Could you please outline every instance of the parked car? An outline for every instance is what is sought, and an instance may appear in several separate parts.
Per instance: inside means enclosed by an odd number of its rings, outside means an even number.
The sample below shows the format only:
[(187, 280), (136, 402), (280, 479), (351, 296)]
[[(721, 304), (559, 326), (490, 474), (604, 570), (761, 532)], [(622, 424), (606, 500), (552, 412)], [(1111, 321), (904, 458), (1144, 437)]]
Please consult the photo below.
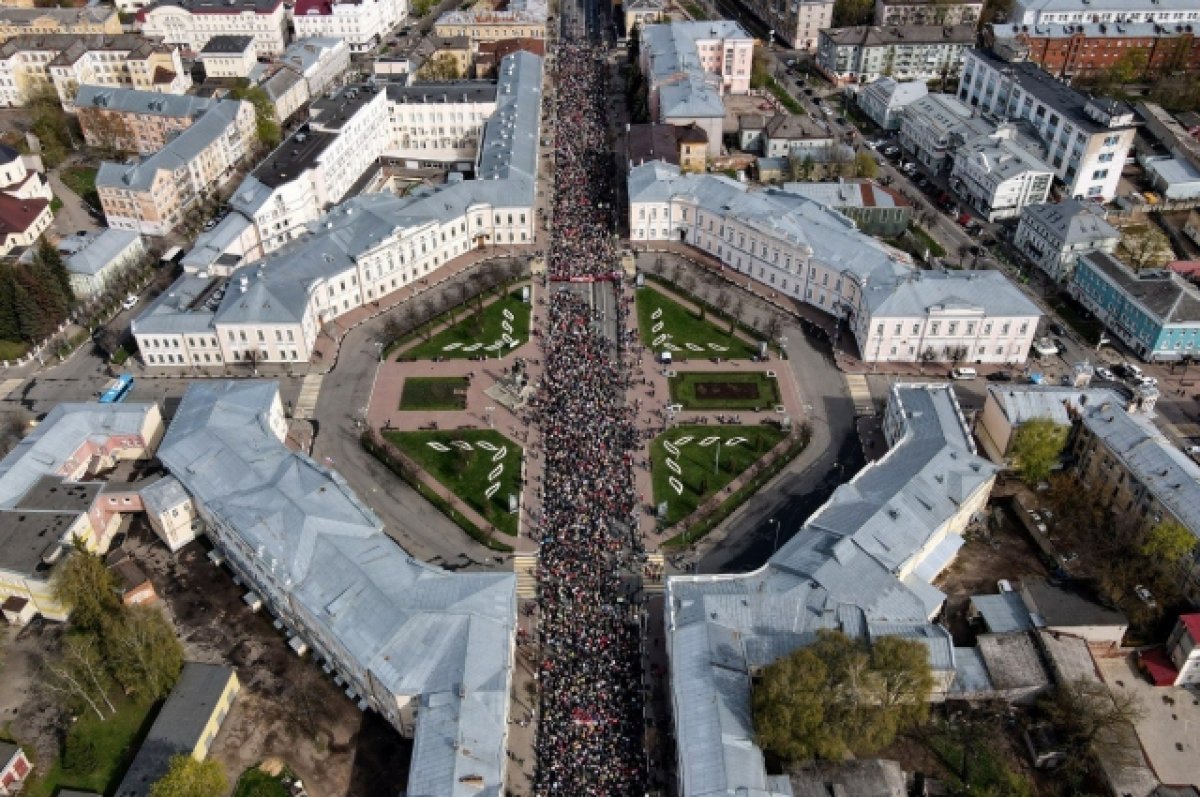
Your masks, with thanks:
[(1155, 608), (1157, 603), (1151, 592), (1143, 585), (1135, 585), (1135, 595), (1141, 600), (1150, 608)]
[(1113, 381), (1116, 379), (1116, 375), (1112, 371), (1105, 367), (1102, 366), (1095, 369), (1095, 376), (1099, 379), (1107, 381)]
[(1010, 593), (1014, 591), (1013, 587), (1010, 581), (1006, 579), (999, 579), (997, 582), (997, 588), (1000, 593)]
[(1158, 380), (1154, 377), (1144, 376), (1140, 376), (1133, 379), (1134, 384), (1139, 387), (1157, 387)]
[(126, 310), (131, 309), (137, 305), (139, 301), (139, 297), (133, 294), (128, 294), (121, 303), (122, 308)]
[(1061, 325), (1056, 322), (1053, 322), (1048, 325), (1049, 332), (1053, 334), (1058, 336), (1062, 336), (1066, 334), (1064, 329)]
[(987, 375), (986, 377), (987, 381), (998, 382), (1010, 382), (1014, 379), (1012, 373), (1007, 371), (999, 371)]

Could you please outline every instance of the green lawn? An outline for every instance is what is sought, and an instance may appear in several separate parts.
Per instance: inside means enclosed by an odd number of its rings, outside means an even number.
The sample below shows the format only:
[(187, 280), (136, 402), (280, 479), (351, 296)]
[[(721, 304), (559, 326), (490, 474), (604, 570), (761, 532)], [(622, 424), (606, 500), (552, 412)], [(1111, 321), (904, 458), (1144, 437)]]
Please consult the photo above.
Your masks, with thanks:
[(466, 391), (469, 385), (469, 379), (465, 377), (406, 377), (403, 386), (399, 406), (400, 410), (429, 411), (449, 411), (465, 409), (467, 404)]
[[(656, 352), (663, 350), (665, 341), (653, 342), (662, 335), (670, 335), (670, 342), (680, 350), (674, 354), (678, 357), (708, 357), (719, 356), (724, 359), (750, 359), (756, 352), (756, 348), (735, 335), (728, 335), (728, 323), (715, 322), (700, 319), (697, 314), (654, 289), (647, 286), (637, 291), (636, 296), (639, 329), (642, 343)], [(687, 343), (700, 347), (700, 352), (688, 347)], [(709, 344), (713, 344), (726, 350), (713, 349)], [(654, 328), (661, 323), (661, 327), (655, 333)], [(661, 311), (657, 318), (653, 317), (656, 311)]]
[(0, 360), (15, 360), (25, 355), (29, 349), (29, 344), (19, 341), (0, 340)]
[(748, 410), (758, 409), (763, 410), (778, 404), (780, 399), (777, 381), (760, 371), (741, 372), (682, 372), (669, 380), (672, 403), (681, 404), (684, 409), (705, 410), (713, 409)]
[(919, 226), (914, 223), (908, 230), (923, 250), (927, 248), (931, 257), (944, 257), (946, 254), (946, 250), (924, 230)]
[(62, 170), (59, 174), (61, 181), (72, 191), (85, 201), (98, 206), (98, 196), (95, 185), (95, 181), (98, 169), (89, 167), (71, 167)]
[(289, 793), (287, 789), (281, 782), (279, 778), (270, 775), (256, 767), (245, 771), (238, 782), (233, 797), (288, 797)]
[[(518, 515), (508, 513), (508, 495), (520, 495), (520, 483), (522, 450), (513, 442), (494, 430), (453, 430), (455, 431), (386, 432), (385, 437), (426, 472), (446, 487), (503, 533), (516, 536)], [(491, 498), (486, 497), (486, 491), (493, 482), (501, 485)], [(488, 478), (500, 464), (504, 466), (494, 482)], [(454, 445), (456, 440), (471, 444), (471, 450), (465, 450)], [(450, 450), (438, 451), (428, 443), (438, 444)], [(501, 449), (508, 450), (500, 460), (494, 459)], [(479, 443), (490, 444), (495, 450), (489, 450)]]
[[(459, 310), (459, 314), (467, 313), (457, 324), (402, 352), (400, 356), (406, 359), (430, 359), (439, 356), (449, 359), (464, 359), (482, 354), (492, 358), (503, 355), (526, 342), (529, 334), (530, 307), (519, 299), (521, 292), (517, 291), (484, 307), (481, 315), (473, 309), (467, 311)], [(502, 336), (507, 333), (514, 342), (515, 346), (502, 342), (502, 348), (487, 350), (502, 340)], [(512, 331), (505, 330), (503, 325), (507, 319)], [(504, 314), (506, 309), (513, 317), (509, 321)]]
[[(656, 438), (651, 446), (653, 492), (655, 505), (666, 500), (668, 507), (665, 522), (669, 526), (685, 517), (768, 452), (786, 435), (775, 426), (727, 426), (689, 425), (674, 428)], [(715, 441), (706, 446), (700, 444), (713, 436), (721, 441), (718, 463), (718, 448)], [(674, 456), (664, 444), (668, 441), (676, 445), (679, 456)], [(681, 471), (678, 475), (666, 463), (667, 458), (675, 461)], [(678, 494), (671, 482), (673, 476), (683, 489)], [(731, 446), (728, 441), (738, 438), (745, 439)], [(677, 444), (680, 439), (687, 440), (683, 445)]]
[(51, 797), (59, 789), (68, 788), (104, 794), (117, 784), (111, 783), (118, 773), (122, 773), (135, 752), (134, 745), (146, 723), (154, 703), (148, 700), (129, 700), (117, 703), (118, 711), (114, 716), (102, 722), (90, 711), (81, 712), (71, 734), (77, 738), (90, 740), (94, 753), (94, 765), (85, 772), (65, 772), (61, 761), (56, 761), (48, 768), (34, 769), (35, 779), (27, 783), (22, 794), (26, 797)]

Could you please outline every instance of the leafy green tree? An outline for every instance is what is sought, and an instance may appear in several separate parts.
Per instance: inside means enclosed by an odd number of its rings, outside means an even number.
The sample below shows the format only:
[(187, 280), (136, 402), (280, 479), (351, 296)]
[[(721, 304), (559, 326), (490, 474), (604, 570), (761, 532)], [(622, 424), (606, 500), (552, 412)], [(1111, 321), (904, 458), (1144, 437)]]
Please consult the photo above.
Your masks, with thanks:
[(1196, 538), (1185, 526), (1173, 520), (1168, 519), (1160, 522), (1148, 531), (1140, 548), (1140, 554), (1161, 568), (1174, 567), (1184, 559), (1192, 554), (1196, 546)]
[(436, 81), (450, 81), (459, 80), (462, 76), (457, 61), (454, 56), (447, 53), (434, 57), (423, 64), (418, 73), (418, 77), (423, 80)]
[(757, 743), (764, 749), (790, 762), (814, 758), (839, 760), (850, 754), (869, 754), (891, 743), (898, 732), (926, 720), (933, 681), (925, 648), (919, 643), (899, 638), (879, 639), (871, 649), (837, 631), (820, 631), (814, 643), (801, 648), (766, 667), (753, 689), (752, 704)]
[(259, 86), (251, 86), (246, 84), (235, 87), (231, 94), (233, 98), (250, 102), (254, 108), (256, 119), (256, 136), (262, 146), (272, 148), (280, 143), (282, 136), (279, 123), (275, 116), (275, 109), (264, 89)]
[(1116, 86), (1121, 86), (1136, 81), (1145, 74), (1148, 63), (1148, 54), (1144, 48), (1134, 48), (1125, 51), (1109, 69), (1109, 77)]
[(878, 174), (878, 164), (871, 153), (863, 151), (856, 154), (854, 164), (855, 171), (858, 177), (867, 178), (875, 178)]
[(66, 772), (77, 775), (83, 775), (89, 773), (96, 768), (99, 762), (95, 742), (90, 730), (84, 731), (79, 725), (75, 725), (68, 734), (64, 747), (62, 766)]
[(214, 759), (199, 761), (186, 754), (172, 756), (167, 774), (150, 787), (150, 797), (221, 797), (226, 793), (228, 786), (226, 775), (220, 764)]
[(105, 627), (104, 636), (105, 647), (112, 672), (127, 693), (144, 695), (157, 699), (167, 694), (177, 681), (183, 662), (183, 651), (172, 627), (160, 610), (144, 605), (132, 605), (114, 614)]
[(99, 632), (112, 617), (119, 613), (122, 608), (116, 578), (99, 557), (88, 551), (78, 539), (74, 549), (65, 561), (60, 564), (52, 577), (51, 586), (56, 599), (63, 604), (71, 607), (71, 627), (85, 631)]
[(872, 22), (874, 14), (874, 0), (835, 0), (833, 15), (833, 27), (844, 27), (868, 24)]
[(1011, 449), (1011, 456), (1017, 473), (1026, 483), (1035, 484), (1043, 480), (1049, 475), (1058, 461), (1066, 444), (1069, 429), (1047, 418), (1035, 418), (1021, 425), (1015, 434)]
[(11, 341), (21, 341), (21, 332), (14, 301), (14, 295), (16, 287), (15, 278), (11, 266), (7, 264), (0, 264), (0, 340)]

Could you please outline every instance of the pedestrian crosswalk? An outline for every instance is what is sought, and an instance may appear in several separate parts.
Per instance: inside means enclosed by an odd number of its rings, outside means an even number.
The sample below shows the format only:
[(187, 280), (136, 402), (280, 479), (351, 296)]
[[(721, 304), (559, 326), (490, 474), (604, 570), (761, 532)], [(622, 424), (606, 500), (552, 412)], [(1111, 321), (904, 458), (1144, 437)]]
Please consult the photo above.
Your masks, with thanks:
[(25, 379), (19, 378), (11, 378), (0, 381), (0, 400), (7, 399), (11, 393), (12, 393), (24, 384)]
[(513, 560), (517, 583), (517, 597), (522, 598), (536, 598), (536, 571), (538, 558), (536, 554), (515, 554)]
[(664, 573), (665, 561), (662, 553), (649, 553), (644, 567), (643, 592), (647, 594), (661, 594), (664, 590)]
[(853, 402), (856, 416), (874, 415), (875, 409), (867, 381), (866, 376), (861, 374), (844, 374), (849, 394)]
[(305, 376), (302, 382), (300, 392), (293, 410), (293, 418), (305, 420), (311, 419), (313, 416), (324, 376), (320, 374), (310, 374)]

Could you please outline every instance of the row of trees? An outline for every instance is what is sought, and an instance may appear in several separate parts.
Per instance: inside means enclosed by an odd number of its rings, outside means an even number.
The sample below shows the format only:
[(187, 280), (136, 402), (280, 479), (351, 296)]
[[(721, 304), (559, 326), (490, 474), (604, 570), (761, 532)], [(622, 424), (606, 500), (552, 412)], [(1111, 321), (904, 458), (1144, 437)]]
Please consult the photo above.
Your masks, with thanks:
[(816, 178), (819, 168), (825, 177), (862, 178), (875, 178), (878, 173), (878, 165), (871, 153), (866, 151), (855, 153), (848, 146), (832, 145), (822, 149), (820, 163), (809, 153), (788, 155), (789, 178), (798, 181), (808, 181)]
[(39, 244), (31, 263), (27, 265), (15, 262), (0, 264), (0, 340), (30, 343), (39, 341), (52, 334), (67, 316), (74, 299), (66, 266), (57, 249), (43, 238)]

